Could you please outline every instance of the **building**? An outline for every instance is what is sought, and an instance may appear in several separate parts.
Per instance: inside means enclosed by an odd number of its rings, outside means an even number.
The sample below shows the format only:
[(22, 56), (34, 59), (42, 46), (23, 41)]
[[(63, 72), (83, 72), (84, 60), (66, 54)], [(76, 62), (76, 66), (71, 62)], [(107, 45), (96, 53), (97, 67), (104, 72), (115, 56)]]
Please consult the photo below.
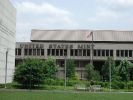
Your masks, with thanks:
[[(15, 45), (16, 41), (15, 40), (16, 24), (16, 10), (10, 2), (9, 0), (0, 0), (0, 83), (6, 83), (4, 82), (8, 83), (12, 81), (13, 77), (14, 70), (15, 66)], [(7, 56), (7, 60), (6, 58)]]
[[(52, 56), (57, 60), (57, 64), (60, 66), (58, 74), (58, 77), (63, 78), (64, 78), (64, 63), (65, 59), (74, 59), (76, 64), (76, 70), (80, 77), (80, 79), (85, 79), (85, 65), (91, 62), (91, 61), (93, 57), (93, 63), (95, 67), (95, 69), (100, 70), (104, 62), (107, 58), (108, 57), (112, 57), (115, 61), (119, 63), (120, 60), (127, 59), (131, 61), (133, 61), (133, 31), (123, 31), (103, 30), (32, 30), (31, 35), (31, 42), (17, 42), (16, 45), (16, 65), (24, 59), (29, 58), (47, 59), (49, 57), (47, 56)], [(92, 36), (93, 38), (93, 45), (92, 45)], [(93, 49), (92, 50), (92, 46), (93, 46)]]

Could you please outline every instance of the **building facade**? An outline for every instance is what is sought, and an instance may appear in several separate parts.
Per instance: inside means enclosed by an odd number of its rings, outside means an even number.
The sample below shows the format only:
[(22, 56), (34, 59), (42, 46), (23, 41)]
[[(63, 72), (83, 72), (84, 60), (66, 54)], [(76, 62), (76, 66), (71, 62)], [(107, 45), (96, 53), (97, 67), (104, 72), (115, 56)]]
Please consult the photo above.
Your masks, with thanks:
[(9, 0), (0, 0), (0, 83), (4, 83), (6, 82), (8, 83), (12, 81), (13, 77), (14, 70), (15, 66), (15, 45), (16, 41), (15, 41), (16, 25), (16, 10), (12, 5)]
[[(65, 59), (74, 59), (75, 61), (76, 66), (76, 70), (80, 79), (84, 79), (86, 78), (85, 69), (85, 65), (91, 62), (91, 61), (93, 57), (93, 63), (95, 67), (95, 69), (100, 70), (101, 70), (102, 66), (107, 58), (108, 57), (112, 57), (115, 61), (119, 63), (120, 60), (126, 59), (131, 61), (132, 63), (133, 59), (133, 31), (114, 31), (90, 30), (32, 30), (31, 37), (31, 42), (17, 42), (16, 45), (16, 65), (24, 59), (29, 58), (47, 59), (50, 56), (54, 57), (56, 60), (59, 67), (59, 70), (57, 76), (61, 78), (64, 78), (64, 67)], [(93, 39), (93, 44), (92, 42)]]

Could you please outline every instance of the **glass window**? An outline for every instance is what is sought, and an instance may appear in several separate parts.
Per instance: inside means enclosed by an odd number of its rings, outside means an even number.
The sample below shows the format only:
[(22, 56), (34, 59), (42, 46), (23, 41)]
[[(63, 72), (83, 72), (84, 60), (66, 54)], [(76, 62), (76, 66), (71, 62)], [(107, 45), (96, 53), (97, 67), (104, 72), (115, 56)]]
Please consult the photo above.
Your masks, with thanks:
[(105, 50), (102, 50), (102, 56), (105, 56)]
[(108, 58), (109, 54), (109, 50), (106, 50), (106, 55)]
[(33, 49), (33, 54), (35, 57), (36, 53), (36, 49)]
[(70, 56), (73, 56), (74, 52), (74, 50), (72, 48), (70, 51)]
[(56, 49), (56, 56), (59, 56), (59, 49)]
[(28, 55), (28, 49), (24, 49), (24, 55)]
[(21, 50), (22, 49), (18, 48), (18, 55), (21, 55)]
[(78, 51), (78, 56), (82, 56), (82, 50), (80, 48)]
[(17, 55), (17, 47), (15, 50), (15, 55)]
[(124, 57), (124, 50), (121, 50), (121, 57)]
[(64, 56), (67, 56), (67, 49), (64, 49)]
[(32, 55), (32, 49), (29, 49), (29, 55)]
[(94, 56), (98, 56), (96, 54), (96, 50), (94, 50)]
[(121, 51), (117, 50), (116, 51), (116, 56), (119, 57), (120, 56), (119, 53)]
[(52, 49), (52, 56), (55, 56), (55, 49)]
[(50, 56), (51, 54), (51, 49), (47, 49), (47, 55)]
[(37, 56), (40, 56), (40, 49), (37, 49)]
[(41, 49), (41, 56), (44, 56), (44, 49)]
[(129, 57), (132, 57), (132, 50), (129, 50)]
[(87, 49), (87, 56), (90, 56), (90, 51), (91, 50)]
[(83, 56), (86, 56), (86, 51), (87, 50), (83, 49)]
[(125, 57), (128, 57), (128, 50), (125, 50)]
[(79, 50), (75, 49), (75, 56), (78, 56), (78, 51)]
[(110, 56), (113, 57), (113, 50), (110, 50)]
[(99, 49), (98, 52), (98, 56), (101, 56), (101, 53)]
[(60, 56), (63, 56), (63, 49), (60, 49)]

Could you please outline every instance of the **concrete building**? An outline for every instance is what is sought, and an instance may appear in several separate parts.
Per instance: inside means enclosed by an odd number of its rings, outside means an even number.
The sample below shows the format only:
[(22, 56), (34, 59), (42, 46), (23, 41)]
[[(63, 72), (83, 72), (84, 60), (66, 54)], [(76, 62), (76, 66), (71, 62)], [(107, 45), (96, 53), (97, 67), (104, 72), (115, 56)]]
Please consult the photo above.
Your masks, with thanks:
[[(6, 82), (8, 83), (12, 81), (13, 77), (14, 70), (15, 66), (15, 45), (16, 41), (15, 40), (16, 24), (16, 10), (10, 2), (9, 0), (0, 0), (0, 83), (4, 83)], [(6, 59), (7, 56), (7, 60)], [(7, 63), (5, 62), (7, 61)], [(7, 66), (5, 65), (7, 64)]]
[[(93, 57), (93, 63), (95, 67), (95, 69), (100, 70), (104, 62), (107, 58), (107, 57), (111, 57), (117, 62), (124, 59), (129, 59), (127, 60), (133, 61), (133, 31), (123, 31), (103, 30), (32, 30), (31, 35), (31, 42), (17, 42), (16, 45), (16, 65), (24, 59), (29, 58), (47, 59), (49, 57), (47, 56), (52, 56), (57, 60), (57, 64), (60, 66), (58, 74), (58, 77), (63, 78), (64, 78), (64, 60), (67, 59), (74, 59), (76, 64), (76, 70), (79, 75), (80, 79), (85, 79), (85, 65), (89, 63), (90, 63)], [(93, 37), (93, 52), (92, 49), (92, 35)]]

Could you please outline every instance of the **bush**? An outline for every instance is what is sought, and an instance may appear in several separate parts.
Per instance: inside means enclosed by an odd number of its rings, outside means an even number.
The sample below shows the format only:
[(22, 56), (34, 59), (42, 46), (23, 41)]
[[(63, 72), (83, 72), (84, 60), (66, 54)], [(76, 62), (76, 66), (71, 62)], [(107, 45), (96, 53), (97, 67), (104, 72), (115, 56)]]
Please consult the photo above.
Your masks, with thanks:
[(67, 86), (73, 86), (80, 83), (80, 81), (79, 80), (75, 80), (69, 79), (71, 80), (67, 80)]
[(113, 82), (112, 83), (112, 88), (117, 89), (124, 89), (126, 86), (125, 82), (115, 81)]
[(127, 84), (128, 89), (133, 89), (133, 81), (129, 81)]

